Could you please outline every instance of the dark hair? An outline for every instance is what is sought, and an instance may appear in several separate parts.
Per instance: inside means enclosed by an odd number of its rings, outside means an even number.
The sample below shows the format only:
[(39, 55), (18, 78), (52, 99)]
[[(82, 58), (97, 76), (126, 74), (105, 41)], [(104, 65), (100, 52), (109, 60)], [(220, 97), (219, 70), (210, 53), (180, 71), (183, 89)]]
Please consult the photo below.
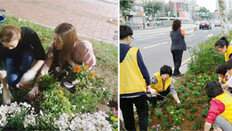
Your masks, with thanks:
[(172, 76), (172, 70), (170, 66), (165, 65), (161, 67), (160, 70), (160, 75), (165, 74), (170, 74), (168, 75)]
[(129, 26), (125, 25), (121, 25), (120, 28), (120, 39), (123, 39), (128, 36), (132, 36), (133, 35), (133, 31)]
[(227, 37), (221, 37), (217, 42), (216, 40), (215, 47), (223, 48), (224, 46), (228, 47), (229, 43), (227, 39), (225, 38)]
[(179, 30), (181, 26), (181, 21), (177, 19), (173, 21), (172, 26), (172, 30), (175, 31)]
[(209, 82), (208, 82), (205, 88), (206, 93), (208, 97), (213, 98), (223, 93), (224, 93), (224, 92), (220, 84), (221, 83), (216, 82), (218, 81), (212, 80)]
[(228, 71), (229, 70), (232, 68), (232, 60), (228, 60), (230, 61), (227, 61), (225, 65)]
[(220, 65), (216, 68), (215, 69), (215, 73), (225, 75), (227, 71), (227, 66), (225, 65)]

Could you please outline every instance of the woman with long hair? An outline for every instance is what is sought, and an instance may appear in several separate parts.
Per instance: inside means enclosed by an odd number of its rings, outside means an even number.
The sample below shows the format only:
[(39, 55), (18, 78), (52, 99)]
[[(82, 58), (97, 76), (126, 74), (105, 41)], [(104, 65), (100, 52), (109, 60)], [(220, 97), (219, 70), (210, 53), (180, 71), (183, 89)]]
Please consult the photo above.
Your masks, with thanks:
[[(76, 65), (80, 65), (84, 64), (84, 65), (89, 67), (89, 70), (93, 70), (96, 64), (96, 58), (93, 51), (92, 45), (89, 41), (85, 40), (81, 40), (77, 35), (76, 30), (73, 26), (72, 24), (66, 23), (61, 23), (55, 28), (54, 35), (54, 41), (47, 53), (47, 59), (45, 62), (44, 66), (42, 67), (40, 76), (42, 76), (49, 73), (54, 71), (56, 67), (58, 67), (64, 69), (68, 67), (68, 66), (75, 67)], [(34, 92), (38, 91), (38, 83), (36, 83), (31, 93), (31, 97), (34, 97), (36, 93)]]

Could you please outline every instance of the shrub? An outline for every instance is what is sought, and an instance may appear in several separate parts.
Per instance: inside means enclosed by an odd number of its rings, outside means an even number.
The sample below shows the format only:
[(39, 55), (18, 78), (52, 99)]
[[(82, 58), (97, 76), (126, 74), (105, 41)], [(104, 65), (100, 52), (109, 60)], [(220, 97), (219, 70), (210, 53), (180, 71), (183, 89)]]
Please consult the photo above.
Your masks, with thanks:
[(193, 125), (193, 130), (199, 130), (201, 127), (201, 122), (195, 122)]
[(194, 108), (190, 109), (191, 114), (192, 113), (197, 112), (198, 108), (196, 107), (192, 107)]
[(186, 118), (189, 118), (187, 119), (191, 121), (195, 119), (196, 118), (195, 114), (191, 114), (193, 115), (190, 115)]

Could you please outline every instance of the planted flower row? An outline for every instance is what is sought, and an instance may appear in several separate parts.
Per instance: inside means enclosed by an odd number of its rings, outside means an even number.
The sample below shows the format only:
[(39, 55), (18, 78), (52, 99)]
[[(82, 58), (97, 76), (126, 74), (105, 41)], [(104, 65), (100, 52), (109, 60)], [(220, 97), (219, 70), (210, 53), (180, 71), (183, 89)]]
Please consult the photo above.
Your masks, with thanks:
[[(105, 89), (106, 83), (104, 80), (96, 76), (94, 72), (89, 71), (88, 67), (84, 66), (76, 66), (74, 69), (70, 68), (67, 72), (64, 70), (59, 70), (52, 75), (46, 75), (42, 77), (39, 83), (40, 93), (36, 98), (36, 99), (29, 104), (25, 103), (13, 103), (9, 106), (0, 106), (4, 113), (5, 112), (2, 116), (2, 129), (39, 129), (41, 130), (46, 129), (53, 130), (57, 129), (62, 130), (116, 130), (118, 125), (117, 124), (117, 118), (116, 114), (111, 111), (107, 113), (103, 112), (98, 109), (97, 105), (101, 103), (106, 103), (109, 99), (111, 95), (110, 91)], [(13, 95), (17, 101), (27, 101), (27, 99), (22, 100), (22, 96), (26, 96), (28, 91), (24, 90), (13, 90)], [(74, 85), (70, 88), (64, 87), (63, 82), (66, 81)], [(66, 72), (65, 76), (59, 77), (65, 73)]]

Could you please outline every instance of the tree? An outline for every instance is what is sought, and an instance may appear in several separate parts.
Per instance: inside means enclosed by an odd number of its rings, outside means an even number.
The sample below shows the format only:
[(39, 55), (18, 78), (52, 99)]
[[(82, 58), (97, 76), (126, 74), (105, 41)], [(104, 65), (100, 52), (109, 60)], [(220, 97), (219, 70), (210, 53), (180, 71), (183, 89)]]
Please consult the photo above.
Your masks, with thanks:
[(196, 11), (198, 12), (200, 17), (203, 18), (210, 19), (212, 16), (209, 10), (204, 7), (200, 7), (200, 10)]
[(222, 24), (221, 28), (222, 26), (222, 31), (223, 35), (229, 35), (228, 19), (227, 17), (228, 15), (226, 9), (226, 7), (225, 0), (218, 0), (219, 10), (220, 18), (222, 23), (221, 26)]
[(145, 6), (145, 11), (149, 13), (147, 14), (153, 14), (157, 13), (158, 10), (162, 10), (163, 6), (163, 3), (161, 2), (148, 2)]
[(123, 11), (130, 11), (135, 0), (120, 0), (120, 9)]

